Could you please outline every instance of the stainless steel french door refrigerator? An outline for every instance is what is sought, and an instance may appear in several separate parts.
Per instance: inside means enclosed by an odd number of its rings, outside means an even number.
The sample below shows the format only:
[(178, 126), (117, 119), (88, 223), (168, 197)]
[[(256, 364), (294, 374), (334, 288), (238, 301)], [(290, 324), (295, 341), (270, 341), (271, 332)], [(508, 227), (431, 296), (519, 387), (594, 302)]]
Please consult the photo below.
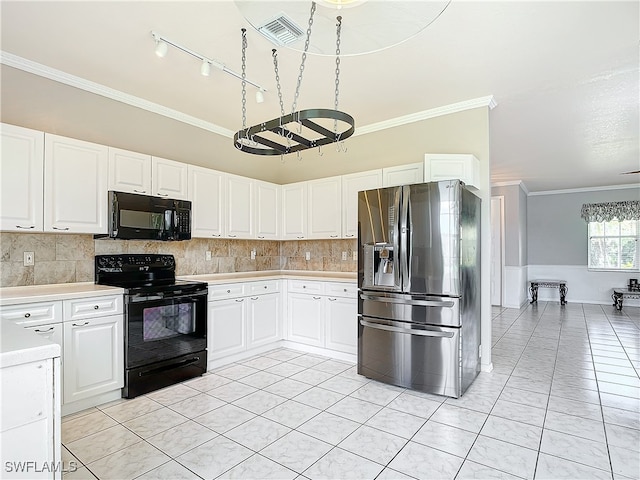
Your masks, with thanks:
[(479, 372), (480, 360), (480, 199), (457, 180), (452, 180), (378, 189), (359, 192), (358, 208), (359, 228), (358, 282), (359, 287), (358, 336), (358, 373), (383, 382), (408, 388), (457, 398), (468, 388)]

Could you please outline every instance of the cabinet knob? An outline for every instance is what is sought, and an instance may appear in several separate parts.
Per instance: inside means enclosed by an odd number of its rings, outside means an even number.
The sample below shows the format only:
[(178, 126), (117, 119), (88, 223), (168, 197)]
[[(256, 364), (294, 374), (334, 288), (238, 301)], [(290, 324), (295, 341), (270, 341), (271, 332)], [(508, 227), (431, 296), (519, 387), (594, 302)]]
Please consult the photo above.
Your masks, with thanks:
[(26, 318), (28, 318), (32, 315), (28, 312), (24, 314), (25, 319)]
[(229, 290), (228, 288), (227, 293), (230, 293), (230, 289)]
[(95, 305), (94, 308), (96, 310), (100, 309), (99, 308), (99, 305)]
[(264, 288), (265, 289), (267, 289), (269, 287), (265, 285)]

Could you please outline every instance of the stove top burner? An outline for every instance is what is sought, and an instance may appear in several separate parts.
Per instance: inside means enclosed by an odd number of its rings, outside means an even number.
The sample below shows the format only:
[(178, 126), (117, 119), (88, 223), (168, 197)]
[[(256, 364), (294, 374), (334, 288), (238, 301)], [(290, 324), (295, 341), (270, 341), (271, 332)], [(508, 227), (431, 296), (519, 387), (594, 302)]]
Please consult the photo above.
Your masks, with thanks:
[(173, 255), (159, 254), (122, 254), (118, 255), (96, 255), (95, 260), (95, 283), (125, 288), (128, 293), (161, 292), (168, 292), (174, 290), (199, 290), (206, 289), (206, 283), (202, 282), (181, 280), (175, 278), (175, 259)]

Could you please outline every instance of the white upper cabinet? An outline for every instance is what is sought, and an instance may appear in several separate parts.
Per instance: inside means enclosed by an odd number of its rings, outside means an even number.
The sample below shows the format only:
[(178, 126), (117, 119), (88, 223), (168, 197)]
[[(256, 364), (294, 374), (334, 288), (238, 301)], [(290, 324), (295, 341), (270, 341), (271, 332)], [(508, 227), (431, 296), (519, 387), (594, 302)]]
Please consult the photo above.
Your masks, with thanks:
[(300, 182), (282, 186), (282, 239), (305, 239), (307, 234), (307, 182)]
[(0, 230), (7, 231), (43, 231), (43, 172), (44, 150), (44, 133), (29, 129), (6, 124), (2, 124), (0, 132), (1, 137), (0, 174)]
[(385, 168), (382, 171), (383, 179), (383, 186), (387, 187), (420, 183), (424, 182), (424, 167), (422, 162), (417, 163)]
[(275, 184), (259, 181), (254, 181), (255, 199), (255, 206), (254, 211), (255, 215), (255, 219), (254, 223), (255, 227), (256, 238), (261, 239), (275, 239), (279, 238), (280, 199), (280, 186)]
[(230, 238), (255, 238), (254, 227), (254, 181), (249, 178), (233, 175), (226, 176), (227, 207), (226, 226), (226, 236)]
[(96, 234), (107, 233), (107, 188), (108, 166), (108, 148), (105, 146), (46, 133), (45, 138), (44, 199), (44, 230), (51, 232), (88, 233)]
[(152, 195), (152, 160), (151, 156), (135, 152), (109, 147), (109, 162), (108, 189), (110, 190), (148, 195)]
[(222, 237), (224, 233), (224, 217), (226, 210), (225, 181), (225, 174), (217, 171), (197, 166), (188, 165), (188, 187), (189, 199), (192, 203), (192, 237), (208, 238), (215, 237)]
[(342, 205), (341, 198), (342, 194), (341, 185), (341, 177), (337, 176), (310, 181), (308, 183), (308, 238), (313, 239), (340, 238), (341, 234), (341, 219)]
[(480, 174), (480, 164), (478, 159), (472, 154), (425, 154), (425, 160), (424, 164), (425, 172), (425, 181), (433, 181), (457, 179), (461, 180), (469, 187), (478, 189)]
[(182, 200), (187, 200), (188, 173), (187, 164), (157, 157), (152, 157), (152, 195)]
[(342, 238), (353, 238), (357, 237), (358, 214), (358, 192), (371, 189), (380, 188), (382, 185), (382, 170), (378, 169), (373, 171), (363, 172), (342, 176)]

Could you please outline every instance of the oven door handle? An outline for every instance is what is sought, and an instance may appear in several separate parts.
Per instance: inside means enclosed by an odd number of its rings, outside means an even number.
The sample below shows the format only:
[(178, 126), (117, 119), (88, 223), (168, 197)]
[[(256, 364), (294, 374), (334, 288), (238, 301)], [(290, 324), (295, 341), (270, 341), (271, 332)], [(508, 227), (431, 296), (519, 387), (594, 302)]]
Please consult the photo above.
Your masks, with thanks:
[(140, 377), (151, 375), (174, 369), (179, 368), (185, 367), (198, 362), (200, 359), (200, 357), (196, 356), (189, 359), (187, 359), (177, 363), (143, 371), (139, 372)]
[(175, 292), (168, 295), (164, 295), (163, 293), (149, 294), (138, 294), (128, 295), (128, 303), (138, 303), (147, 301), (170, 300), (192, 299), (195, 300), (208, 295), (208, 290), (201, 291), (203, 292), (181, 293), (175, 295)]
[(452, 332), (446, 332), (426, 329), (404, 328), (396, 327), (389, 325), (371, 322), (361, 319), (360, 321), (361, 325), (366, 327), (398, 333), (413, 335), (432, 337), (437, 337), (452, 338), (455, 334)]

